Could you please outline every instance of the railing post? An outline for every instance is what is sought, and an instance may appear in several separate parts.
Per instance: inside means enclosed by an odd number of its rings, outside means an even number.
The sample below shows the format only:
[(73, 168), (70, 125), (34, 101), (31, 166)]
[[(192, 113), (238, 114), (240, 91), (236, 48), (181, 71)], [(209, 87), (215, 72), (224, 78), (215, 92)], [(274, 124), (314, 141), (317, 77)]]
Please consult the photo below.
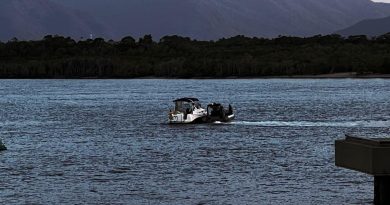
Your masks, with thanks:
[(380, 204), (378, 205), (385, 204), (390, 204), (390, 176), (374, 176), (374, 204)]

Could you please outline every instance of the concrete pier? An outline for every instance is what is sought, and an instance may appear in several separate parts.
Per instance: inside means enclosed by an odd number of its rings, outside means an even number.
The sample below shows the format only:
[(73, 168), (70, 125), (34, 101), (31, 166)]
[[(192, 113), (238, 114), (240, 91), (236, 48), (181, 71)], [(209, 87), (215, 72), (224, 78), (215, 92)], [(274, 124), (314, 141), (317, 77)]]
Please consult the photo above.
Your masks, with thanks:
[(374, 204), (379, 205), (386, 204), (390, 204), (390, 138), (378, 138), (374, 139), (364, 138), (346, 135), (345, 140), (336, 140), (335, 145), (335, 162), (337, 166), (354, 170), (369, 174), (374, 176)]

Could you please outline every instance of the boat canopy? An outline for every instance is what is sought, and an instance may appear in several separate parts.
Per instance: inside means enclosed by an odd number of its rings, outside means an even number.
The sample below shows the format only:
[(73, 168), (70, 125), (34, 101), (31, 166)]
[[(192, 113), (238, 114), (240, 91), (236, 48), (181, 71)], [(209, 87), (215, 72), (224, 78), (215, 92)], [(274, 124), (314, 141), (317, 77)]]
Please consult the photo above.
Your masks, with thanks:
[(196, 98), (179, 98), (181, 99), (177, 99), (172, 102), (190, 102), (188, 103), (198, 101), (200, 101)]

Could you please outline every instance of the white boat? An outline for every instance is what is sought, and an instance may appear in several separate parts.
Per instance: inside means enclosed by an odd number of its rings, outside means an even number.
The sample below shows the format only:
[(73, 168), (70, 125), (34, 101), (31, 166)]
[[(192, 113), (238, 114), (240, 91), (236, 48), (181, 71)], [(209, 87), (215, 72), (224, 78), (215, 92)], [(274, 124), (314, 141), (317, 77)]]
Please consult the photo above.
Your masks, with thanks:
[(175, 104), (175, 109), (169, 113), (169, 123), (174, 124), (183, 124), (198, 123), (202, 123), (206, 122), (207, 117), (207, 113), (206, 109), (202, 108), (200, 103), (198, 99), (196, 98), (181, 98), (173, 101)]
[(227, 122), (229, 122), (235, 118), (233, 111), (232, 105), (229, 105), (228, 109), (224, 109), (222, 105), (218, 103), (213, 103), (208, 105), (206, 109), (202, 108), (200, 103), (197, 98), (181, 98), (173, 101), (175, 103), (175, 107), (173, 111), (171, 110), (168, 115), (169, 119), (169, 123), (174, 124), (179, 124), (202, 123)]

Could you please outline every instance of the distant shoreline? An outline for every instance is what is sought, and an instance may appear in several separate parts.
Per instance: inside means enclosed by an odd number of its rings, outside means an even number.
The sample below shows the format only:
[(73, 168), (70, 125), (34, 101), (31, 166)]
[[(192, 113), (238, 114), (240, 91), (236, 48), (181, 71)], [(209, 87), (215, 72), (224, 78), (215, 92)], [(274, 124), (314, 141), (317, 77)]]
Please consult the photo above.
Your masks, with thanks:
[(370, 39), (364, 36), (354, 36), (346, 38), (336, 35), (306, 37), (280, 37), (273, 39), (253, 38), (238, 36), (216, 41), (196, 41), (189, 38), (177, 36), (168, 36), (158, 42), (154, 41), (151, 35), (147, 35), (137, 41), (130, 37), (125, 38), (120, 41), (107, 41), (98, 38), (79, 41), (59, 36), (47, 36), (43, 39), (38, 41), (11, 41), (0, 45), (0, 78), (51, 79), (137, 79), (153, 78), (168, 79), (242, 79), (297, 78), (301, 79), (314, 78), (389, 78), (390, 72), (390, 37), (385, 35)]
[(390, 74), (359, 74), (352, 72), (350, 73), (335, 73), (331, 74), (313, 75), (297, 75), (286, 77), (289, 78), (304, 78), (323, 79), (328, 79), (326, 78), (333, 79), (342, 79), (347, 78), (366, 79), (379, 78), (383, 78), (387, 79), (390, 78)]
[(183, 79), (206, 80), (210, 80), (217, 79), (223, 80), (256, 79), (390, 79), (390, 74), (359, 74), (352, 72), (348, 73), (335, 73), (331, 74), (311, 75), (303, 75), (269, 76), (256, 76), (250, 77), (252, 76), (242, 77), (235, 76), (219, 77), (191, 77), (187, 78), (181, 77), (162, 77), (156, 76), (134, 77), (106, 77), (108, 78), (100, 77), (64, 77), (42, 78), (36, 77), (38, 78), (26, 78), (14, 77), (16, 78), (10, 77), (6, 78), (0, 77), (0, 80), (14, 79), (27, 80), (29, 79), (34, 80), (42, 79), (43, 80), (99, 80), (110, 79), (114, 80), (137, 79), (155, 79), (178, 80)]

